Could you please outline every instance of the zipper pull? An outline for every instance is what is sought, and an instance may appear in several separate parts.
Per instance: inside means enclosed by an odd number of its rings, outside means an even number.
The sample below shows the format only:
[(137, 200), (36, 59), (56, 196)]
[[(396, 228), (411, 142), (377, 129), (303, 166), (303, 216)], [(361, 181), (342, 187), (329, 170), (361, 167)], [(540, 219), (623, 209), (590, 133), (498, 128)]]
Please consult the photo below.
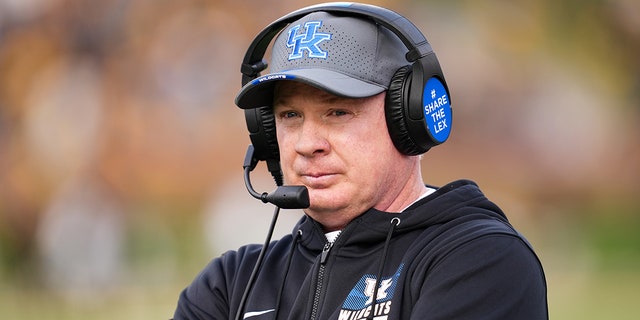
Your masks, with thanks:
[(328, 257), (330, 251), (333, 245), (333, 243), (331, 242), (327, 242), (324, 246), (321, 254), (321, 258), (320, 262), (323, 266), (325, 264)]

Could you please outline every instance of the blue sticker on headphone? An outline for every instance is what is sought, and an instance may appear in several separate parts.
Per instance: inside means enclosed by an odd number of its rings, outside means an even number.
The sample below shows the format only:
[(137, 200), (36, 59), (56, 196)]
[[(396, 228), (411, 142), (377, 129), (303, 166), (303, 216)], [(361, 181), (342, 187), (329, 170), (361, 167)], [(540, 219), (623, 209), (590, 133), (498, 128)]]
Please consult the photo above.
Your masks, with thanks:
[(438, 143), (442, 143), (447, 140), (450, 134), (452, 119), (452, 112), (449, 97), (444, 86), (440, 80), (434, 77), (433, 77), (428, 80), (423, 93), (423, 109), (425, 122), (434, 141)]

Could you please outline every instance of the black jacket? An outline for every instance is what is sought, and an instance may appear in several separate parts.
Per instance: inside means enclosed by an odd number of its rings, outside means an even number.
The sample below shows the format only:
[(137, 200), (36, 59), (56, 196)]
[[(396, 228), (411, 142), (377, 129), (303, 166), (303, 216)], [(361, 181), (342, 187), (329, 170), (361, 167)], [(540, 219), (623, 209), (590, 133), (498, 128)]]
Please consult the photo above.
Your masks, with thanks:
[[(271, 243), (264, 262), (244, 310), (244, 319), (339, 319), (348, 320), (365, 319), (371, 314), (377, 319), (548, 319), (546, 285), (542, 266), (528, 242), (510, 225), (501, 210), (484, 196), (475, 183), (468, 181), (457, 181), (443, 187), (400, 213), (388, 213), (370, 209), (347, 225), (333, 244), (329, 245), (318, 223), (304, 216), (291, 234)], [(248, 245), (213, 260), (181, 294), (174, 319), (234, 319), (243, 292), (261, 247), (257, 245)], [(372, 305), (372, 296), (377, 285), (376, 303)]]

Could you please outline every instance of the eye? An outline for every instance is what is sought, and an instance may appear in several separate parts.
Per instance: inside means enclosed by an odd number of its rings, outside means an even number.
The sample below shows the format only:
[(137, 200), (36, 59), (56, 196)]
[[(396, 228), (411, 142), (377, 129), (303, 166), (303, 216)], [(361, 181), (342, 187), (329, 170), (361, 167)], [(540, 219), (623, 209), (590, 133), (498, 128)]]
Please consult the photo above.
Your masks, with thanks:
[(344, 116), (349, 114), (351, 113), (345, 110), (337, 109), (338, 110), (333, 110), (332, 113), (333, 115), (338, 116)]
[(303, 115), (301, 112), (290, 109), (286, 109), (276, 113), (276, 122), (281, 126), (286, 127), (290, 127), (299, 125), (302, 123)]
[(353, 110), (345, 109), (346, 108), (343, 108), (339, 109), (329, 109), (326, 115), (326, 119), (330, 121), (340, 121), (338, 122), (346, 121), (354, 117), (356, 114)]
[(355, 114), (354, 113), (353, 111), (346, 109), (332, 109), (328, 111), (327, 114), (330, 117), (343, 117), (351, 115)]
[(283, 119), (291, 119), (296, 118), (300, 116), (298, 112), (292, 111), (283, 111), (278, 114), (279, 117)]

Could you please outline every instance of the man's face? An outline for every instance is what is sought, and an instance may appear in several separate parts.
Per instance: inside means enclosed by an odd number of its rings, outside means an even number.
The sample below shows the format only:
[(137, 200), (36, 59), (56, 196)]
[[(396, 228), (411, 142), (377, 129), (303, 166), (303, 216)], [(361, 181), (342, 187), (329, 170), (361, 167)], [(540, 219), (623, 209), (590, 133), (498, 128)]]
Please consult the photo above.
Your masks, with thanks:
[(339, 229), (369, 208), (388, 210), (406, 188), (411, 173), (415, 168), (415, 162), (410, 161), (395, 148), (389, 136), (384, 113), (384, 93), (369, 98), (355, 99), (338, 97), (313, 87), (296, 82), (286, 81), (279, 83), (274, 104), (274, 112), (282, 166), (286, 185), (304, 185), (308, 188), (310, 196), (310, 207), (305, 212), (324, 226), (328, 231)]

